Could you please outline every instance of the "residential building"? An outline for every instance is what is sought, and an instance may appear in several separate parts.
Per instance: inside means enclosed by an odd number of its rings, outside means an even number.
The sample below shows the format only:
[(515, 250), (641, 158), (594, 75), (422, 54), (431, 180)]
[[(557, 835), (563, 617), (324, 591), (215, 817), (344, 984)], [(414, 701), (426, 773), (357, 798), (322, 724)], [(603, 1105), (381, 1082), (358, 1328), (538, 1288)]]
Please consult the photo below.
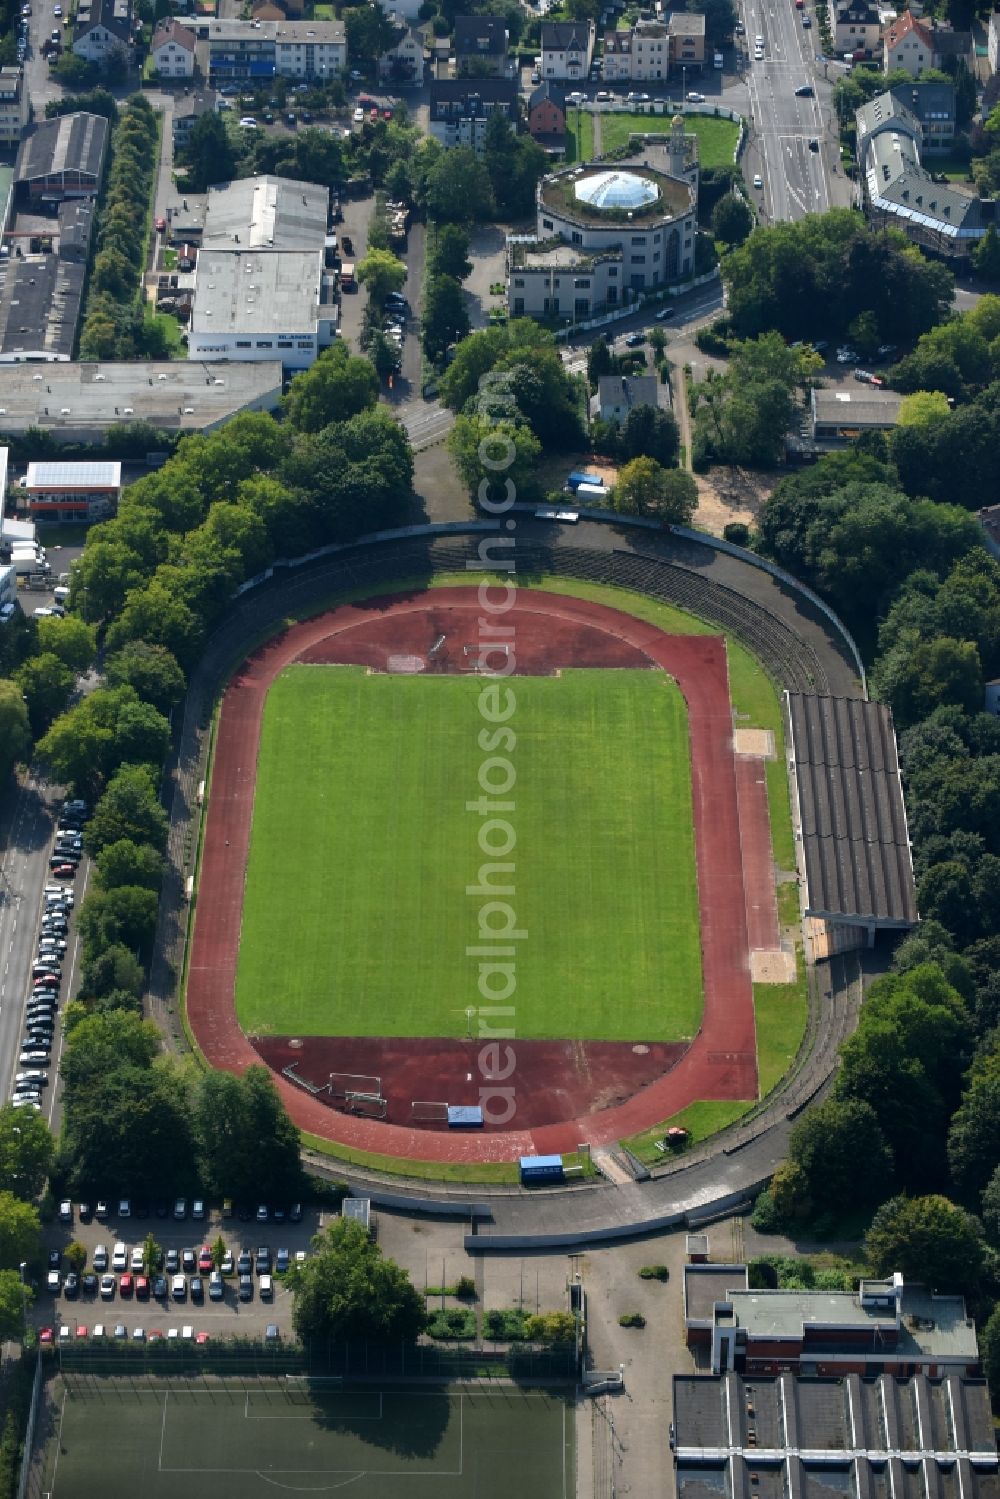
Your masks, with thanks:
[(658, 406), (659, 381), (655, 375), (605, 375), (599, 377), (597, 399), (598, 415), (602, 421), (624, 425), (632, 409), (645, 406), (654, 408)]
[(695, 12), (673, 11), (669, 17), (668, 28), (671, 46), (671, 62), (674, 67), (701, 69), (706, 61), (706, 18), (704, 13)]
[(116, 461), (76, 462), (44, 461), (29, 463), (24, 488), (31, 518), (34, 522), (93, 522), (109, 518), (116, 513), (121, 490), (121, 463)]
[(901, 15), (892, 20), (883, 33), (883, 68), (886, 73), (899, 69), (904, 69), (916, 78), (922, 70), (934, 67), (934, 40), (930, 24), (916, 18), (910, 10), (905, 10)]
[(305, 80), (325, 80), (334, 78), (343, 72), (347, 64), (346, 31), (341, 21), (252, 21), (184, 19), (181, 24), (192, 28), (199, 41), (206, 44), (206, 73), (213, 88), (230, 83), (259, 84), (275, 76)]
[(990, 14), (988, 29), (987, 50), (990, 72), (994, 76), (1000, 69), (1000, 11), (994, 11)]
[(542, 80), (580, 81), (588, 79), (594, 50), (596, 29), (593, 21), (567, 22), (542, 22), (541, 32)]
[(86, 113), (72, 113), (38, 122), (24, 138), (19, 151), (16, 168), (17, 198), (23, 206), (38, 207), (77, 197), (96, 197), (102, 182), (109, 130), (108, 121), (102, 116)]
[(875, 0), (829, 0), (829, 22), (833, 40), (833, 51), (839, 55), (854, 54), (860, 52), (871, 55), (879, 51), (882, 34), (882, 21)]
[(30, 107), (28, 91), (21, 67), (0, 67), (0, 148), (12, 149), (19, 145), (30, 117)]
[(569, 168), (542, 178), (536, 190), (536, 236), (511, 236), (507, 252), (508, 310), (512, 316), (546, 316), (583, 321), (600, 312), (637, 300), (643, 294), (685, 278), (693, 267), (698, 193), (696, 184), (683, 174), (688, 146), (681, 120), (676, 121), (659, 167), (644, 163), (621, 169), (598, 164), (585, 169)]
[[(904, 1378), (920, 1372), (932, 1378), (951, 1373), (964, 1376), (977, 1372), (979, 1356), (975, 1328), (961, 1295), (934, 1293), (915, 1283), (907, 1285), (899, 1272), (882, 1279), (862, 1279), (854, 1292), (749, 1288), (742, 1272), (712, 1306), (710, 1367), (714, 1375), (733, 1369), (746, 1376), (779, 1374), (783, 1371), (819, 1376), (882, 1373)], [(685, 1279), (694, 1285), (698, 1276), (720, 1287), (716, 1266), (685, 1266)], [(685, 1297), (687, 1312), (697, 1309), (697, 1296)]]
[(241, 411), (276, 410), (282, 395), (282, 364), (276, 356), (270, 362), (207, 364), (190, 359), (158, 362), (70, 362), (47, 365), (42, 379), (37, 369), (25, 364), (0, 364), (0, 436), (9, 439), (36, 427), (67, 443), (101, 441), (109, 429), (135, 420), (176, 432), (210, 431), (222, 426)]
[(128, 57), (133, 42), (134, 24), (132, 0), (78, 0), (74, 24), (72, 48), (75, 54), (92, 63), (102, 64), (117, 55)]
[(454, 44), (455, 72), (457, 77), (508, 77), (512, 71), (508, 56), (510, 37), (503, 17), (484, 15), (458, 16), (454, 25)]
[(812, 389), (810, 395), (810, 429), (813, 440), (821, 443), (842, 445), (855, 441), (865, 431), (890, 431), (896, 426), (902, 397), (896, 392), (858, 385), (851, 389)]
[[(423, 33), (414, 25), (402, 21), (397, 32), (397, 39), (394, 45), (387, 49), (378, 59), (378, 75), (381, 82), (397, 86), (418, 85), (423, 83), (425, 63), (425, 51)], [(393, 20), (401, 21), (396, 15)]]
[(488, 121), (493, 114), (502, 114), (516, 131), (519, 126), (519, 94), (517, 82), (512, 79), (490, 78), (469, 78), (432, 81), (430, 87), (429, 127), (431, 135), (446, 147), (463, 146), (481, 150)]
[(563, 90), (555, 83), (544, 81), (531, 92), (528, 101), (528, 115), (527, 120), (529, 133), (542, 144), (562, 146), (566, 130), (566, 105)]
[(286, 369), (297, 370), (311, 366), (321, 349), (332, 343), (336, 333), (335, 275), (325, 272), (323, 251), (255, 251), (210, 249), (199, 254), (188, 336), (189, 358), (212, 362), (224, 360), (269, 362), (279, 358)]
[(158, 22), (153, 34), (150, 51), (154, 66), (161, 77), (167, 79), (181, 78), (185, 79), (193, 77), (195, 57), (195, 37), (190, 27), (183, 25), (172, 16)]
[(172, 133), (175, 154), (183, 149), (197, 120), (202, 114), (216, 111), (217, 95), (213, 90), (204, 90), (196, 93), (182, 94), (173, 100), (172, 119)]
[(983, 540), (987, 549), (995, 559), (1000, 560), (1000, 504), (979, 509), (978, 518), (983, 534)]
[(328, 231), (330, 196), (328, 187), (270, 175), (239, 179), (209, 188), (205, 198), (204, 221), (200, 237), (201, 250), (230, 249), (286, 251), (314, 251), (323, 249)]
[(972, 250), (996, 219), (996, 202), (981, 200), (947, 183), (937, 183), (921, 163), (924, 129), (919, 119), (894, 93), (886, 92), (856, 111), (858, 163), (866, 215), (876, 227), (899, 227), (915, 244), (955, 261), (967, 261)]
[(956, 131), (956, 88), (952, 82), (915, 82), (909, 86), (892, 90), (894, 97), (917, 118), (922, 128), (922, 156), (951, 151)]
[(676, 1499), (702, 1499), (706, 1492), (774, 1499), (790, 1493), (810, 1499), (836, 1492), (859, 1496), (961, 1493), (967, 1499), (997, 1499), (998, 1461), (987, 1383), (950, 1372), (935, 1380), (920, 1372), (900, 1379), (874, 1369), (868, 1378), (852, 1372), (836, 1378), (743, 1376), (733, 1372), (673, 1376), (671, 1441)]
[(670, 71), (670, 38), (666, 23), (658, 20), (638, 20), (633, 28), (606, 32), (604, 42), (603, 77), (605, 82), (641, 81), (667, 79)]

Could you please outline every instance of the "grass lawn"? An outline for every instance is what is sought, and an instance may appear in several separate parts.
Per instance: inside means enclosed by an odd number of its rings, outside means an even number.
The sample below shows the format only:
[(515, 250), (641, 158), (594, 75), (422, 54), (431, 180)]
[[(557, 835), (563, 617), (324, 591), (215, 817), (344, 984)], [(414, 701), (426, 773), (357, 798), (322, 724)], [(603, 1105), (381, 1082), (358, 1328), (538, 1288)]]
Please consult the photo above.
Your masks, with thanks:
[[(732, 164), (739, 128), (737, 123), (728, 119), (708, 115), (695, 114), (684, 116), (685, 130), (698, 137), (700, 165), (702, 169)], [(626, 145), (632, 133), (669, 134), (672, 118), (668, 115), (650, 115), (635, 113), (606, 113), (602, 115), (601, 133), (602, 151), (606, 153), (616, 147)]]
[[(39, 523), (37, 527), (38, 540), (47, 550), (62, 546), (77, 547), (84, 545), (90, 529), (90, 525), (71, 523)], [(53, 571), (57, 573), (60, 569), (53, 566)]]
[[(674, 1157), (674, 1152), (662, 1152), (656, 1148), (656, 1142), (662, 1142), (668, 1128), (675, 1127), (688, 1129), (690, 1137), (689, 1145), (694, 1145), (725, 1128), (746, 1113), (753, 1106), (751, 1101), (726, 1100), (718, 1101), (705, 1100), (695, 1102), (677, 1114), (641, 1133), (621, 1141), (629, 1150), (648, 1166), (660, 1165)], [(678, 1156), (684, 1153), (678, 1150)]]
[(807, 994), (804, 961), (800, 948), (797, 954), (797, 978), (795, 984), (754, 984), (753, 989), (757, 1040), (759, 1088), (761, 1097), (765, 1097), (786, 1073), (794, 1060), (805, 1032), (807, 1017)]
[(566, 114), (566, 152), (563, 164), (569, 165), (576, 161), (587, 161), (593, 156), (593, 118), (591, 113), (577, 108), (569, 108)]
[(970, 173), (971, 161), (948, 154), (942, 155), (935, 155), (927, 154), (926, 163), (927, 170), (937, 175), (943, 175), (954, 181), (971, 183)]
[(173, 359), (181, 359), (186, 357), (186, 347), (181, 341), (183, 329), (180, 323), (176, 317), (168, 313), (156, 313), (150, 304), (146, 305), (145, 319), (147, 323), (154, 324), (162, 330), (166, 340), (167, 348), (167, 357)]
[[(351, 667), (291, 666), (274, 682), (265, 705), (237, 981), (237, 1017), (249, 1033), (409, 1036), (465, 1035), (465, 1007), (478, 999), (476, 942), (483, 897), (466, 893), (490, 857), (479, 849), (480, 815), (465, 806), (480, 795), (478, 774), (489, 754), (505, 754), (507, 746), (480, 748), (479, 679), (372, 675)], [(687, 723), (682, 695), (669, 676), (641, 671), (570, 671), (557, 678), (517, 678), (511, 757), (517, 776), (509, 818), (518, 838), (510, 859), (517, 927), (517, 1035), (667, 1041), (694, 1036), (702, 1011), (702, 987)]]

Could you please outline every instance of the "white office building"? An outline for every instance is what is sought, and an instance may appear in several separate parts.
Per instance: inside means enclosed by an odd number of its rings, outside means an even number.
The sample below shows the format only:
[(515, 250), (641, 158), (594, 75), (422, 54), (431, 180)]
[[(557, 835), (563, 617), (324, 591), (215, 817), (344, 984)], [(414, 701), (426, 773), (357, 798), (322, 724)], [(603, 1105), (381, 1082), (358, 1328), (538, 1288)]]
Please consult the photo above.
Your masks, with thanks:
[(336, 335), (335, 275), (324, 272), (324, 251), (258, 251), (205, 249), (199, 254), (189, 332), (189, 359), (209, 361), (281, 361), (286, 369), (300, 370), (310, 367), (322, 348), (329, 346)]

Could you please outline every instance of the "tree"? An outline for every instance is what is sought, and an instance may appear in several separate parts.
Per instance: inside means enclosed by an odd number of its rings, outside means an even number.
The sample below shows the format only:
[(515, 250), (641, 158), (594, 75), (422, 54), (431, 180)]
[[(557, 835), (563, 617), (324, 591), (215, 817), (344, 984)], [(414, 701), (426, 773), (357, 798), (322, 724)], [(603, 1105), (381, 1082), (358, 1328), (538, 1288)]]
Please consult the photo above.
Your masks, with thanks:
[(980, 1215), (987, 1241), (994, 1250), (1000, 1250), (1000, 1164), (994, 1170), (982, 1194)]
[(929, 422), (948, 417), (950, 413), (948, 398), (943, 392), (920, 390), (904, 397), (900, 406), (897, 422), (898, 426), (921, 426)]
[(430, 247), (429, 268), (432, 276), (449, 276), (460, 282), (471, 273), (472, 263), (469, 259), (469, 238), (467, 230), (458, 224), (444, 223), (435, 230)]
[(994, 1308), (980, 1333), (979, 1342), (983, 1372), (988, 1382), (990, 1394), (995, 1407), (1000, 1401), (1000, 1302)]
[(163, 859), (159, 851), (147, 844), (138, 844), (129, 839), (122, 839), (103, 848), (97, 858), (97, 876), (102, 889), (108, 890), (121, 886), (132, 886), (154, 891), (159, 889), (163, 871)]
[(104, 794), (96, 806), (87, 830), (86, 841), (88, 850), (94, 858), (108, 845), (126, 838), (138, 844), (146, 843), (161, 851), (166, 847), (167, 817), (158, 800), (156, 787), (149, 770), (140, 766), (123, 766), (110, 781)]
[(79, 1241), (72, 1241), (64, 1252), (64, 1257), (71, 1270), (79, 1275), (85, 1266), (87, 1258), (87, 1247)]
[[(23, 1282), (19, 1269), (0, 1270), (0, 1339), (5, 1341), (23, 1338), (25, 1330), (24, 1311), (26, 1306), (30, 1307), (34, 1300), (34, 1290)], [(12, 1411), (7, 1419), (15, 1419)]]
[(974, 1065), (960, 1106), (952, 1119), (948, 1140), (948, 1154), (952, 1175), (959, 1189), (969, 1201), (975, 1201), (987, 1187), (1000, 1156), (1000, 1050), (993, 1050)]
[[(542, 450), (540, 442), (527, 427), (506, 422), (492, 423), (483, 417), (459, 415), (446, 442), (460, 478), (472, 495), (482, 503), (499, 504), (508, 493), (507, 484), (513, 484), (519, 499), (531, 500), (539, 496), (537, 472)], [(492, 466), (510, 459), (509, 465), (500, 473)]]
[(31, 733), (27, 708), (22, 690), (18, 684), (9, 680), (0, 680), (0, 780), (7, 779), (16, 763), (27, 759), (31, 748)]
[(1000, 238), (992, 224), (988, 227), (986, 235), (974, 246), (971, 255), (972, 263), (976, 271), (985, 278), (992, 281), (1000, 280)]
[(201, 1179), (210, 1193), (245, 1199), (256, 1197), (284, 1199), (295, 1194), (301, 1181), (298, 1131), (289, 1119), (268, 1069), (254, 1065), (240, 1078), (217, 1072), (207, 1073), (201, 1081), (195, 1101), (195, 1126)]
[(69, 616), (62, 619), (56, 617), (39, 619), (37, 623), (37, 633), (39, 652), (53, 655), (76, 674), (86, 672), (93, 663), (96, 652), (95, 630), (78, 617)]
[(314, 1251), (303, 1265), (296, 1267), (288, 1277), (294, 1296), (293, 1321), (296, 1334), (303, 1342), (361, 1341), (403, 1343), (414, 1342), (426, 1323), (425, 1303), (405, 1272), (394, 1261), (387, 1259), (360, 1223), (337, 1218), (313, 1239)]
[(624, 514), (643, 516), (658, 519), (665, 523), (688, 525), (697, 506), (697, 487), (692, 476), (686, 471), (665, 469), (651, 458), (638, 457), (625, 464), (619, 472), (613, 495), (614, 508)]
[(141, 959), (149, 957), (155, 932), (159, 900), (155, 890), (125, 885), (108, 889), (96, 887), (89, 892), (79, 912), (78, 927), (87, 951), (95, 954), (110, 945), (121, 945), (132, 951)]
[(664, 468), (671, 467), (676, 463), (679, 451), (680, 437), (678, 425), (671, 412), (650, 405), (632, 406), (621, 430), (620, 445), (625, 458), (647, 457), (654, 460)]
[(468, 311), (459, 281), (450, 276), (438, 274), (431, 277), (427, 285), (422, 321), (422, 339), (426, 356), (433, 364), (442, 359), (448, 346), (459, 341), (469, 333), (470, 327)]
[(17, 1270), (21, 1262), (36, 1260), (40, 1250), (41, 1228), (38, 1210), (34, 1205), (20, 1200), (9, 1191), (0, 1191), (0, 1269)]
[(345, 12), (345, 22), (347, 47), (353, 65), (369, 69), (392, 46), (396, 33), (392, 20), (386, 14), (381, 4), (376, 0), (374, 4), (353, 7)]
[(146, 1235), (143, 1245), (143, 1267), (146, 1274), (151, 1275), (159, 1269), (163, 1262), (163, 1250), (152, 1231)]
[(190, 132), (182, 154), (182, 160), (186, 170), (186, 185), (192, 192), (204, 192), (210, 184), (231, 180), (236, 174), (236, 158), (223, 117), (212, 109), (198, 117)]
[(146, 970), (135, 954), (122, 944), (111, 944), (99, 953), (84, 954), (81, 975), (81, 993), (91, 1000), (114, 999), (116, 1008), (131, 1009), (143, 993)]
[(572, 1313), (563, 1310), (529, 1316), (525, 1321), (525, 1333), (530, 1340), (553, 1346), (565, 1346), (574, 1342), (577, 1335), (577, 1322)]
[(0, 1108), (0, 1191), (10, 1193), (23, 1200), (32, 1200), (40, 1193), (51, 1164), (53, 1152), (53, 1140), (49, 1129), (41, 1115), (14, 1109), (9, 1103)]
[(618, 367), (618, 363), (613, 354), (604, 335), (600, 335), (589, 348), (587, 356), (587, 378), (592, 391), (597, 391), (600, 376), (615, 373)]
[(32, 732), (37, 736), (43, 735), (68, 702), (74, 681), (73, 672), (52, 653), (43, 653), (28, 660), (17, 670), (16, 683), (22, 694)]
[(831, 1097), (805, 1115), (793, 1128), (789, 1142), (789, 1163), (801, 1171), (803, 1192), (812, 1213), (826, 1211), (836, 1213), (882, 1200), (894, 1181), (892, 1156), (874, 1109), (867, 1102)]
[(220, 1270), (227, 1254), (229, 1251), (227, 1243), (221, 1232), (213, 1243), (211, 1247), (213, 1263), (216, 1270)]
[(729, 248), (742, 244), (754, 228), (754, 215), (743, 198), (735, 193), (729, 193), (720, 198), (712, 212), (711, 223), (713, 235)]
[(140, 698), (151, 704), (162, 713), (168, 714), (183, 697), (185, 689), (184, 675), (174, 656), (165, 647), (134, 640), (106, 661), (105, 676), (110, 686), (131, 686)]
[(310, 368), (294, 378), (284, 404), (288, 420), (299, 431), (317, 432), (333, 421), (344, 420), (375, 405), (378, 398), (378, 377), (371, 361), (367, 358), (350, 355), (346, 343), (339, 339), (318, 358)]
[(984, 1247), (981, 1228), (972, 1216), (943, 1196), (931, 1195), (917, 1198), (896, 1197), (883, 1204), (875, 1214), (865, 1240), (865, 1252), (875, 1274), (886, 1275), (899, 1270), (905, 1279), (924, 1283), (931, 1291), (973, 1293), (977, 1287), (984, 1259)]
[(400, 291), (406, 279), (406, 265), (388, 250), (370, 249), (357, 267), (357, 279), (367, 286), (370, 305), (381, 309), (388, 293)]
[(983, 674), (978, 650), (974, 642), (956, 640), (941, 636), (925, 642), (911, 641), (905, 656), (901, 653), (894, 657), (891, 670), (888, 662), (884, 663), (880, 676), (880, 682), (899, 725), (904, 727), (919, 721), (940, 704), (955, 704), (970, 713), (983, 701)]
[(468, 223), (491, 218), (495, 210), (493, 190), (485, 162), (469, 147), (455, 147), (440, 154), (427, 174), (424, 195), (429, 216), (439, 223)]

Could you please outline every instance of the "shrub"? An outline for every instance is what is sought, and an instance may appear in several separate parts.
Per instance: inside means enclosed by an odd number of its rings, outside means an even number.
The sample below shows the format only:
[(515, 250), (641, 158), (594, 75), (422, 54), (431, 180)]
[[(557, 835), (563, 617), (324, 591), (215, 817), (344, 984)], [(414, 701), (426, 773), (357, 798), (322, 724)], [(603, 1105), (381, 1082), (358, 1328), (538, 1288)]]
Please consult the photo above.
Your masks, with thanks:
[(462, 1275), (455, 1284), (454, 1293), (456, 1298), (464, 1300), (474, 1300), (477, 1296), (476, 1286), (473, 1278), (466, 1275)]
[(748, 547), (750, 542), (750, 527), (744, 522), (731, 522), (726, 524), (723, 530), (723, 539), (732, 544), (742, 547)]
[(669, 1270), (667, 1266), (662, 1264), (652, 1264), (641, 1267), (639, 1271), (640, 1277), (645, 1280), (656, 1280), (662, 1282), (666, 1282), (669, 1278)]
[(635, 1312), (621, 1314), (618, 1319), (619, 1325), (625, 1328), (635, 1328), (640, 1329), (646, 1326), (646, 1319), (641, 1313)]
[(461, 1340), (474, 1338), (475, 1332), (475, 1316), (472, 1311), (460, 1308), (454, 1308), (435, 1313), (428, 1322), (427, 1331), (430, 1337), (440, 1340)]

